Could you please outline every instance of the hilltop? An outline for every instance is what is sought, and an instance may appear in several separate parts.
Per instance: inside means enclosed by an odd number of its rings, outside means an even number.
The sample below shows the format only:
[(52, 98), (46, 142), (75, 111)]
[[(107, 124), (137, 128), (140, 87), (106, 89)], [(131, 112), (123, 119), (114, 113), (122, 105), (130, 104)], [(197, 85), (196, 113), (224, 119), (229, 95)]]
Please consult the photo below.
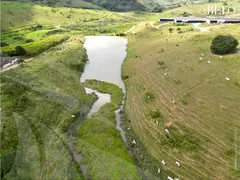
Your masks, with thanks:
[[(170, 0), (172, 1), (166, 0), (48, 0), (44, 1), (40, 0), (26, 0), (23, 2), (31, 2), (35, 3), (46, 4), (50, 6), (57, 6), (72, 7), (77, 8), (98, 9), (104, 9), (112, 11), (134, 11), (138, 10), (145, 11), (160, 12), (165, 8), (169, 8), (178, 7), (185, 4), (193, 4), (198, 3), (196, 4), (208, 2), (208, 0)], [(23, 1), (21, 0), (13, 0), (16, 1)]]

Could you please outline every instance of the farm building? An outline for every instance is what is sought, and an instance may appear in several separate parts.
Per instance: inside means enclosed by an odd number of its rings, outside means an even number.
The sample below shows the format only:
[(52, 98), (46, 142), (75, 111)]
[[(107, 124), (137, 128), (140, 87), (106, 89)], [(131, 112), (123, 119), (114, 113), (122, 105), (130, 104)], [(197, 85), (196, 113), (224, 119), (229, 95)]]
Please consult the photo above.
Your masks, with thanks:
[(240, 19), (224, 18), (206, 18), (190, 17), (178, 17), (174, 18), (160, 18), (159, 21), (162, 22), (167, 22), (184, 23), (206, 23), (210, 24), (214, 23), (225, 24), (233, 24), (240, 23)]

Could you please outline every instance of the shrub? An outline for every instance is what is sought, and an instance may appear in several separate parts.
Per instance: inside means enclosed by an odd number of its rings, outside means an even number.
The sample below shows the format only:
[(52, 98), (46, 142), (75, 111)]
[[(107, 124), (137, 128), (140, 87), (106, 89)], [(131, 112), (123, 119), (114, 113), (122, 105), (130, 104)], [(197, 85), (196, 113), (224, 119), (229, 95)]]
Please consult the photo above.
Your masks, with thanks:
[(23, 40), (23, 37), (21, 37), (18, 36), (13, 38), (15, 40), (19, 40), (19, 41)]
[(121, 76), (123, 80), (125, 80), (129, 78), (129, 76), (127, 75), (123, 75)]
[(186, 92), (181, 98), (182, 105), (183, 104), (185, 105), (188, 104), (187, 99), (192, 95), (188, 92)]
[(173, 28), (169, 28), (169, 32), (172, 33), (174, 29)]
[(226, 54), (234, 52), (236, 49), (236, 48), (238, 45), (239, 44), (237, 39), (229, 35), (230, 36), (219, 35), (215, 37), (212, 41), (212, 43), (210, 47), (211, 51), (216, 54)]
[(183, 17), (187, 17), (191, 15), (190, 13), (184, 11), (183, 16)]
[(144, 98), (145, 102), (149, 103), (150, 102), (154, 100), (155, 98), (153, 93), (147, 92), (146, 94), (145, 92)]
[(21, 46), (16, 46), (15, 49), (16, 50), (15, 53), (16, 51), (15, 55), (26, 55), (27, 53), (25, 49)]
[(158, 61), (158, 63), (160, 66), (165, 64), (165, 62), (163, 61)]
[(157, 109), (153, 110), (151, 113), (151, 117), (154, 119), (159, 118), (161, 116), (161, 112)]
[(59, 33), (69, 32), (69, 31), (61, 29), (56, 29), (46, 32), (45, 36), (46, 35), (47, 36)]
[[(42, 40), (37, 42), (33, 42), (24, 44), (21, 45), (22, 48), (26, 50), (26, 54), (24, 55), (33, 56), (39, 54), (48, 49), (61, 43), (69, 38), (68, 36), (58, 35), (52, 35)], [(22, 54), (17, 54), (15, 46), (7, 46), (9, 47), (4, 47), (1, 49), (7, 57), (8, 56), (20, 55)]]
[(34, 40), (32, 39), (27, 39), (25, 42), (27, 43), (34, 42)]
[(1, 42), (0, 45), (1, 47), (8, 46), (10, 45), (4, 42)]

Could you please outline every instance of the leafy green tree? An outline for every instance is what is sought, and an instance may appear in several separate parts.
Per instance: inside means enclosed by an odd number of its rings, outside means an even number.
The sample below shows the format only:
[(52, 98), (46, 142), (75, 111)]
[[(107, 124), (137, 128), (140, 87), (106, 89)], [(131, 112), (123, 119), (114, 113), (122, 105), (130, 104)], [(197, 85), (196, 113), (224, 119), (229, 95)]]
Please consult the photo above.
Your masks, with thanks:
[(230, 36), (221, 35), (219, 35), (215, 37), (212, 41), (212, 43), (210, 47), (211, 51), (216, 54), (226, 54), (234, 52), (236, 49), (236, 48), (238, 45), (239, 44), (237, 39), (229, 35)]

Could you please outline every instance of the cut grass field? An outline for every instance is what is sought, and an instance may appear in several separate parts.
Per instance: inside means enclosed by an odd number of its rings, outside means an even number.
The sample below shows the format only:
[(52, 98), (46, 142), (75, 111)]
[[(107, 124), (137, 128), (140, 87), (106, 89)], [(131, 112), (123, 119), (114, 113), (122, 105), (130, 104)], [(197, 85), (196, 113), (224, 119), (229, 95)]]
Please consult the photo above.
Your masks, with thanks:
[[(235, 131), (240, 132), (239, 110), (240, 94), (239, 84), (240, 80), (240, 53), (226, 55), (221, 58), (217, 55), (213, 55), (210, 51), (211, 40), (218, 34), (230, 34), (240, 40), (240, 27), (237, 25), (221, 26), (213, 27), (212, 32), (202, 34), (197, 30), (169, 33), (168, 28), (176, 29), (179, 27), (183, 29), (192, 27), (184, 26), (174, 26), (170, 24), (162, 27), (158, 30), (150, 28), (143, 23), (136, 28), (137, 35), (129, 35), (128, 55), (123, 67), (123, 76), (130, 76), (125, 81), (127, 92), (127, 96), (125, 109), (127, 116), (131, 123), (128, 124), (138, 136), (143, 143), (148, 152), (152, 155), (156, 163), (156, 167), (161, 167), (161, 160), (165, 160), (166, 164), (163, 168), (181, 179), (216, 179), (240, 179), (239, 154), (240, 138)], [(156, 109), (160, 110), (162, 116), (158, 118), (151, 118), (151, 112)], [(146, 101), (146, 93), (151, 94), (151, 101)], [(176, 160), (181, 163), (181, 168), (175, 165)], [(230, 78), (230, 81), (225, 80), (226, 76)], [(165, 128), (169, 130), (169, 134), (165, 132)], [(203, 61), (198, 60), (202, 57)]]

